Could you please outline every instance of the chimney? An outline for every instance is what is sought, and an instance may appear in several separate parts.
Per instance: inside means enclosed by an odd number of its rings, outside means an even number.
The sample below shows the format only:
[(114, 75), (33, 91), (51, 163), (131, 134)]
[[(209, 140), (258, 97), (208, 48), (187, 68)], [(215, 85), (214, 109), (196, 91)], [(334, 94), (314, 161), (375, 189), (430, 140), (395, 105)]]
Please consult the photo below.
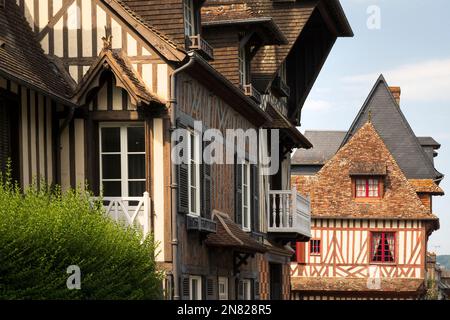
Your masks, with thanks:
[(400, 105), (400, 101), (401, 89), (400, 87), (389, 87), (390, 90), (396, 101), (398, 105)]

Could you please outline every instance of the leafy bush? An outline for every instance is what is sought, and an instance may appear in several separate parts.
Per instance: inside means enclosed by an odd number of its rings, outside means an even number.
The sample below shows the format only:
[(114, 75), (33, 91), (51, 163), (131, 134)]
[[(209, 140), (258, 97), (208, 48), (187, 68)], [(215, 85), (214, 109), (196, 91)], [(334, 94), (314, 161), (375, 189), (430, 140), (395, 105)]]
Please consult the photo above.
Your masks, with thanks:
[[(39, 189), (35, 184), (23, 194), (17, 185), (11, 183), (10, 175), (0, 177), (0, 299), (156, 299), (161, 297), (161, 274), (157, 270), (154, 259), (155, 245), (152, 238), (148, 237), (142, 244), (142, 235), (130, 228), (125, 228), (105, 216), (101, 204), (97, 202), (93, 207), (89, 200), (90, 195), (82, 190), (72, 190), (63, 194), (58, 188), (53, 188), (50, 192), (48, 187), (42, 184)], [(71, 275), (66, 269), (71, 265), (78, 265), (81, 271), (81, 289), (68, 289), (66, 282)]]

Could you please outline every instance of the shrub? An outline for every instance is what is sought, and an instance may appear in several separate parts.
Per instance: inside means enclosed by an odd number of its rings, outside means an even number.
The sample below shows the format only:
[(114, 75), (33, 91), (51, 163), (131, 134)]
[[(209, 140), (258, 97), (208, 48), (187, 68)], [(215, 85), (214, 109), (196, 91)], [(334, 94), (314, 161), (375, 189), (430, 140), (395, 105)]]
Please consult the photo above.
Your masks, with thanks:
[[(50, 189), (43, 184), (39, 188), (35, 183), (23, 194), (18, 186), (11, 182), (10, 175), (0, 177), (0, 299), (156, 299), (161, 297), (161, 273), (157, 271), (156, 264), (154, 260), (155, 246), (153, 239), (149, 237), (142, 243), (142, 237), (140, 233), (131, 228), (125, 228), (105, 216), (101, 204), (97, 203), (93, 206), (89, 200), (90, 194), (83, 190), (73, 190), (63, 193), (57, 188)], [(81, 271), (81, 290), (67, 288), (66, 281), (72, 275), (67, 273), (69, 265), (78, 265)]]

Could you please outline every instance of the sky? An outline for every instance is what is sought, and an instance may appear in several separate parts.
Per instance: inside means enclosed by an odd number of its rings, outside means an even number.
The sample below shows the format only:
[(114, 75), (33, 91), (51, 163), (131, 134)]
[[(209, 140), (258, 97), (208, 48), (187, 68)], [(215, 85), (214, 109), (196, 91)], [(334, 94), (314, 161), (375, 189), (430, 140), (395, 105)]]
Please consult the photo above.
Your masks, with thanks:
[(355, 35), (353, 38), (339, 38), (333, 48), (306, 102), (302, 112), (302, 133), (306, 130), (348, 130), (379, 75), (383, 74), (389, 86), (400, 86), (402, 91), (400, 105), (416, 136), (432, 136), (442, 145), (435, 160), (435, 167), (446, 176), (440, 186), (449, 194), (442, 197), (433, 197), (433, 211), (440, 219), (440, 230), (433, 233), (430, 238), (428, 250), (443, 254), (450, 254), (450, 20), (447, 16), (450, 12), (450, 0), (340, 0)]

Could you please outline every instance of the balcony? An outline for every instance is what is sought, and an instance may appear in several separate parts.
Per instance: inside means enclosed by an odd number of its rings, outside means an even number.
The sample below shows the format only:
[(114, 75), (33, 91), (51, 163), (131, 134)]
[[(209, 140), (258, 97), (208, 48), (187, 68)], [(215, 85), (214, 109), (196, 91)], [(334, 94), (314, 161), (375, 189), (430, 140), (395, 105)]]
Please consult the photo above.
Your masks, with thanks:
[(150, 232), (151, 210), (149, 192), (144, 192), (143, 197), (113, 197), (93, 198), (94, 201), (102, 201), (105, 210), (105, 214), (117, 222), (124, 225), (126, 227), (133, 227), (141, 231), (144, 239)]
[(256, 102), (259, 104), (261, 103), (261, 94), (250, 84), (246, 84), (248, 85), (244, 85), (243, 88), (245, 95), (249, 96), (250, 97)]
[(289, 87), (284, 80), (282, 80), (280, 76), (277, 76), (272, 83), (272, 89), (278, 96), (283, 97), (289, 97), (290, 93), (290, 89)]
[(194, 36), (189, 36), (187, 39), (187, 44), (188, 50), (194, 50), (198, 52), (203, 58), (209, 61), (214, 59), (213, 48), (202, 38), (200, 34), (198, 34)]
[(311, 220), (310, 203), (309, 199), (304, 197), (297, 193), (296, 188), (291, 189), (293, 190), (270, 190), (267, 199), (267, 208), (269, 208), (268, 221), (268, 233), (276, 239), (285, 242), (303, 240), (309, 239), (311, 236)]
[(190, 231), (197, 231), (203, 233), (216, 233), (217, 231), (217, 225), (215, 221), (200, 216), (192, 215), (187, 215), (186, 218), (186, 222), (187, 230)]

